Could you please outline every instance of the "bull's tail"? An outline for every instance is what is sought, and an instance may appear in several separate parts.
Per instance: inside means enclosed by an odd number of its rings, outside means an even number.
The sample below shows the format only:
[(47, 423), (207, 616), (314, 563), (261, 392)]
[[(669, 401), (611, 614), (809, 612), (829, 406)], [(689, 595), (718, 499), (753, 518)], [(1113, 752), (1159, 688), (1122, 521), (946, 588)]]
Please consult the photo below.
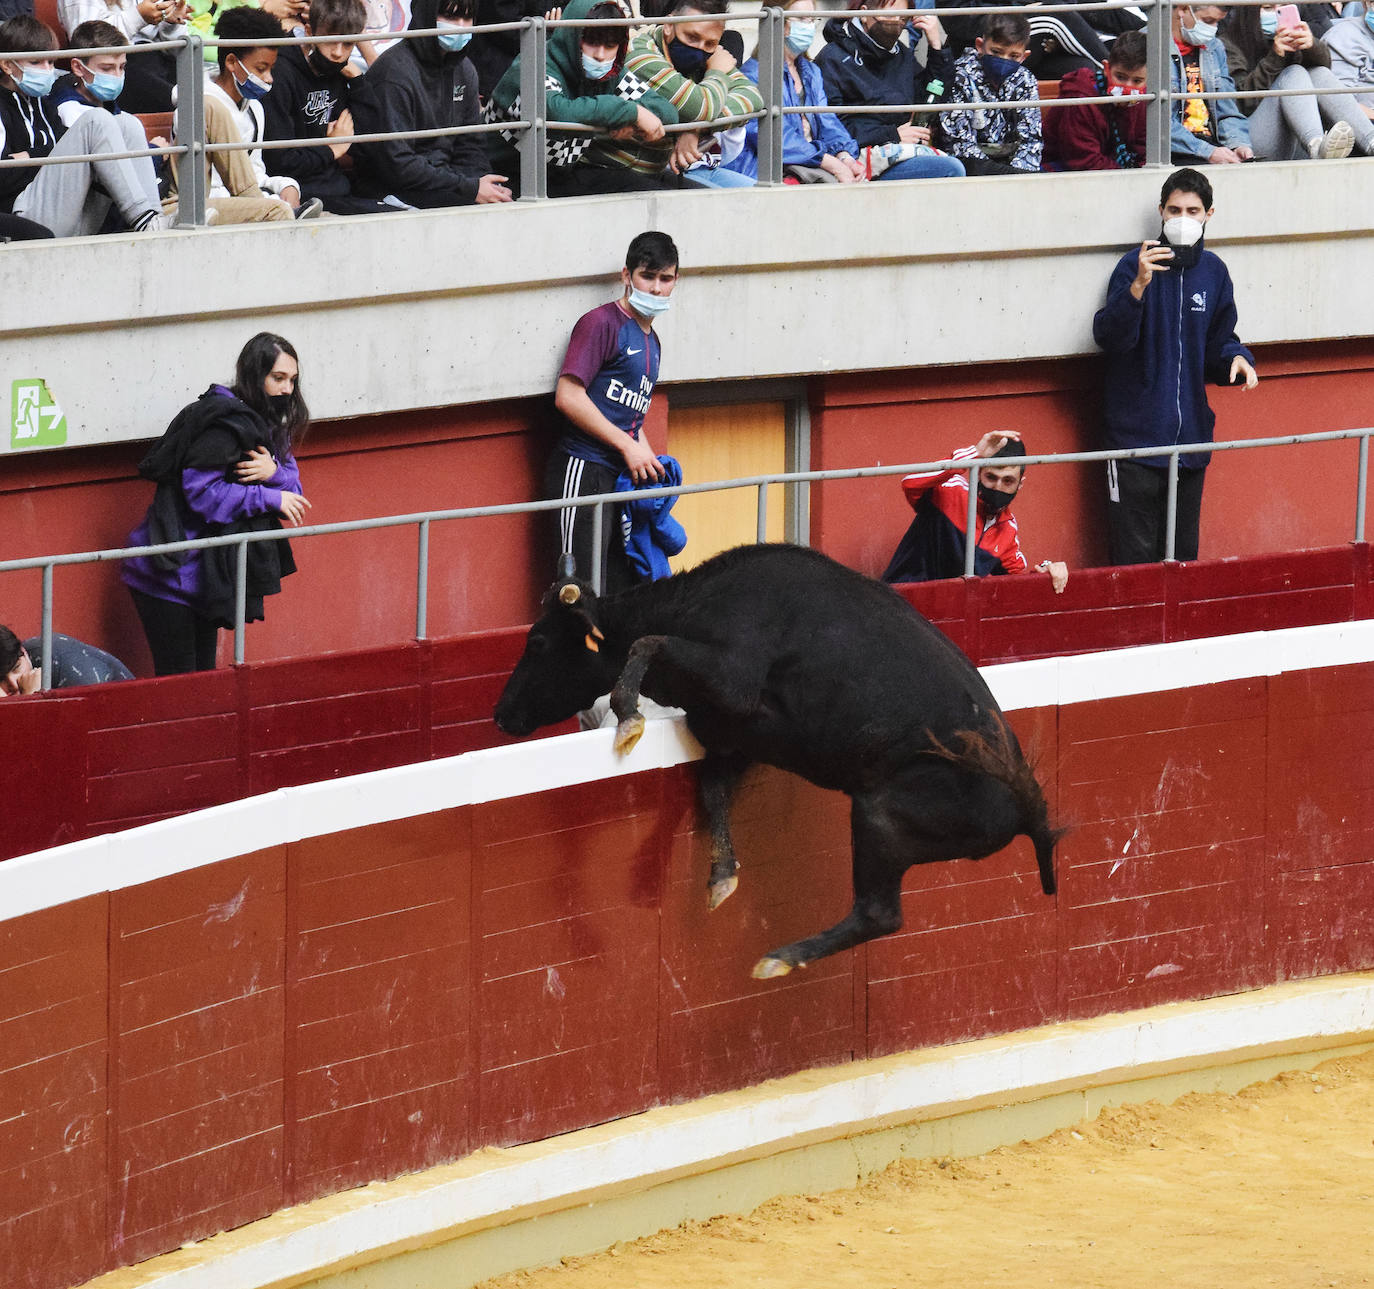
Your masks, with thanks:
[(1010, 790), (1021, 812), (1022, 830), (1033, 842), (1043, 892), (1052, 896), (1058, 891), (1054, 863), (1054, 848), (1069, 829), (1051, 826), (1047, 805), (1032, 765), (1024, 755), (1005, 721), (999, 721), (996, 735), (991, 737), (969, 730), (957, 731), (954, 737), (958, 749), (950, 749), (927, 731), (931, 744), (931, 753), (969, 770), (986, 775), (1005, 784)]

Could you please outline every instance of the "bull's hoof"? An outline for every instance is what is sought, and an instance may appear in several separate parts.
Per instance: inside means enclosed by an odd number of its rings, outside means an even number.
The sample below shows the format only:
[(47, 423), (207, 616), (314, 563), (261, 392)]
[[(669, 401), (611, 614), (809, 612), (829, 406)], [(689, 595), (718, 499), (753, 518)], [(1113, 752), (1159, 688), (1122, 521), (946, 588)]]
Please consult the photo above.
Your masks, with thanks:
[(632, 751), (639, 741), (645, 731), (645, 720), (639, 713), (635, 713), (619, 722), (614, 741), (614, 750), (618, 753), (624, 755)]
[(791, 966), (786, 962), (778, 958), (766, 957), (759, 960), (755, 965), (752, 971), (753, 979), (769, 979), (778, 977), (788, 974), (791, 970)]
[(714, 910), (735, 892), (739, 880), (737, 875), (733, 875), (710, 885), (708, 905), (709, 909)]

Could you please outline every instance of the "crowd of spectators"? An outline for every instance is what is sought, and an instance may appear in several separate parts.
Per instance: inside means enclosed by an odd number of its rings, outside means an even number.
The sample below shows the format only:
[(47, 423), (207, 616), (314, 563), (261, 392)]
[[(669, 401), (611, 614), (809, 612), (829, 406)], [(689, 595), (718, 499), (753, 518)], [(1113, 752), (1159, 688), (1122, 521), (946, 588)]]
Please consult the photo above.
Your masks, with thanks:
[[(207, 165), (210, 223), (253, 222), (510, 201), (519, 195), (518, 129), (356, 142), (355, 135), (510, 125), (521, 117), (519, 32), (472, 32), (474, 24), (514, 21), (546, 11), (542, 0), (57, 0), (64, 35), (23, 11), (0, 24), (0, 52), (0, 73), (0, 157), (21, 160), (82, 154), (89, 163), (0, 170), (0, 235), (12, 239), (165, 228), (176, 218), (178, 165), (120, 156), (143, 145), (141, 115), (174, 108), (176, 59), (166, 50), (96, 55), (58, 67), (50, 52), (147, 44), (193, 31), (234, 42), (314, 36), (311, 46), (207, 47), (205, 114), (209, 142), (256, 145), (266, 140), (307, 139), (295, 148), (212, 153)], [(815, 0), (786, 3), (783, 102), (802, 111), (782, 118), (786, 182), (823, 183), (1137, 167), (1144, 162), (1145, 11), (964, 15), (965, 0), (908, 20), (905, 0), (857, 0), (862, 13), (821, 21)], [(558, 196), (678, 187), (749, 187), (758, 176), (759, 61), (728, 26), (727, 0), (679, 0), (666, 23), (663, 0), (642, 0), (636, 15), (625, 0), (573, 0), (548, 16), (590, 25), (551, 28), (544, 71), (549, 120), (584, 127), (550, 131), (546, 160), (549, 192)], [(1172, 158), (1186, 165), (1374, 154), (1374, 0), (1347, 3), (1261, 6), (1175, 5), (1171, 11)], [(1041, 109), (1045, 96), (1073, 100), (1114, 99)], [(403, 27), (438, 35), (385, 40)], [(1305, 92), (1266, 99), (1239, 95), (1270, 90)], [(636, 18), (636, 27), (593, 25)]]

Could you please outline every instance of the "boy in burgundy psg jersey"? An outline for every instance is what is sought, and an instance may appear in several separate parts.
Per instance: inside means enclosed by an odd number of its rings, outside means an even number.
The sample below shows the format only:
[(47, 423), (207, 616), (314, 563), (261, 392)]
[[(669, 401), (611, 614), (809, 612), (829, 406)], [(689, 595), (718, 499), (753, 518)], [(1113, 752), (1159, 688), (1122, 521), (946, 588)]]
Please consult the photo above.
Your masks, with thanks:
[[(567, 498), (613, 492), (617, 477), (626, 472), (636, 484), (660, 480), (665, 472), (642, 429), (659, 371), (660, 345), (652, 320), (669, 308), (678, 273), (678, 250), (669, 236), (651, 230), (632, 240), (621, 275), (623, 296), (583, 315), (574, 327), (558, 379), (554, 403), (560, 415), (561, 436), (551, 456), (544, 481), (548, 498)], [(591, 506), (558, 511), (560, 551), (574, 554), (577, 576), (590, 582), (599, 562), (603, 593), (612, 593), (636, 582), (619, 541), (611, 541), (620, 532), (614, 507), (603, 516), (600, 551), (592, 550), (593, 515)]]

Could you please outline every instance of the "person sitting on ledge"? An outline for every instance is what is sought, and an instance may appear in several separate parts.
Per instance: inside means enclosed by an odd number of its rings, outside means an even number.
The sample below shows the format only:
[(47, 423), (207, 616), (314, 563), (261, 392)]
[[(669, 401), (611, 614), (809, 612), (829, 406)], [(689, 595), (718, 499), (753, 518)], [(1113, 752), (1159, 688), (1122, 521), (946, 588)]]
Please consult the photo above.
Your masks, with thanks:
[[(966, 472), (953, 470), (909, 475), (902, 479), (902, 488), (916, 514), (881, 578), (888, 583), (910, 583), (957, 577), (964, 575), (969, 482)], [(975, 446), (959, 449), (950, 455), (955, 459), (985, 458), (990, 462), (978, 470), (977, 536), (974, 563), (975, 576), (1024, 573), (1030, 568), (1020, 548), (1018, 527), (1009, 507), (1024, 484), (1025, 467), (1015, 462), (1026, 455), (1019, 432), (1008, 430), (986, 432)], [(1045, 560), (1035, 566), (1037, 571), (1048, 573), (1055, 593), (1063, 593), (1069, 573), (1065, 562)]]

